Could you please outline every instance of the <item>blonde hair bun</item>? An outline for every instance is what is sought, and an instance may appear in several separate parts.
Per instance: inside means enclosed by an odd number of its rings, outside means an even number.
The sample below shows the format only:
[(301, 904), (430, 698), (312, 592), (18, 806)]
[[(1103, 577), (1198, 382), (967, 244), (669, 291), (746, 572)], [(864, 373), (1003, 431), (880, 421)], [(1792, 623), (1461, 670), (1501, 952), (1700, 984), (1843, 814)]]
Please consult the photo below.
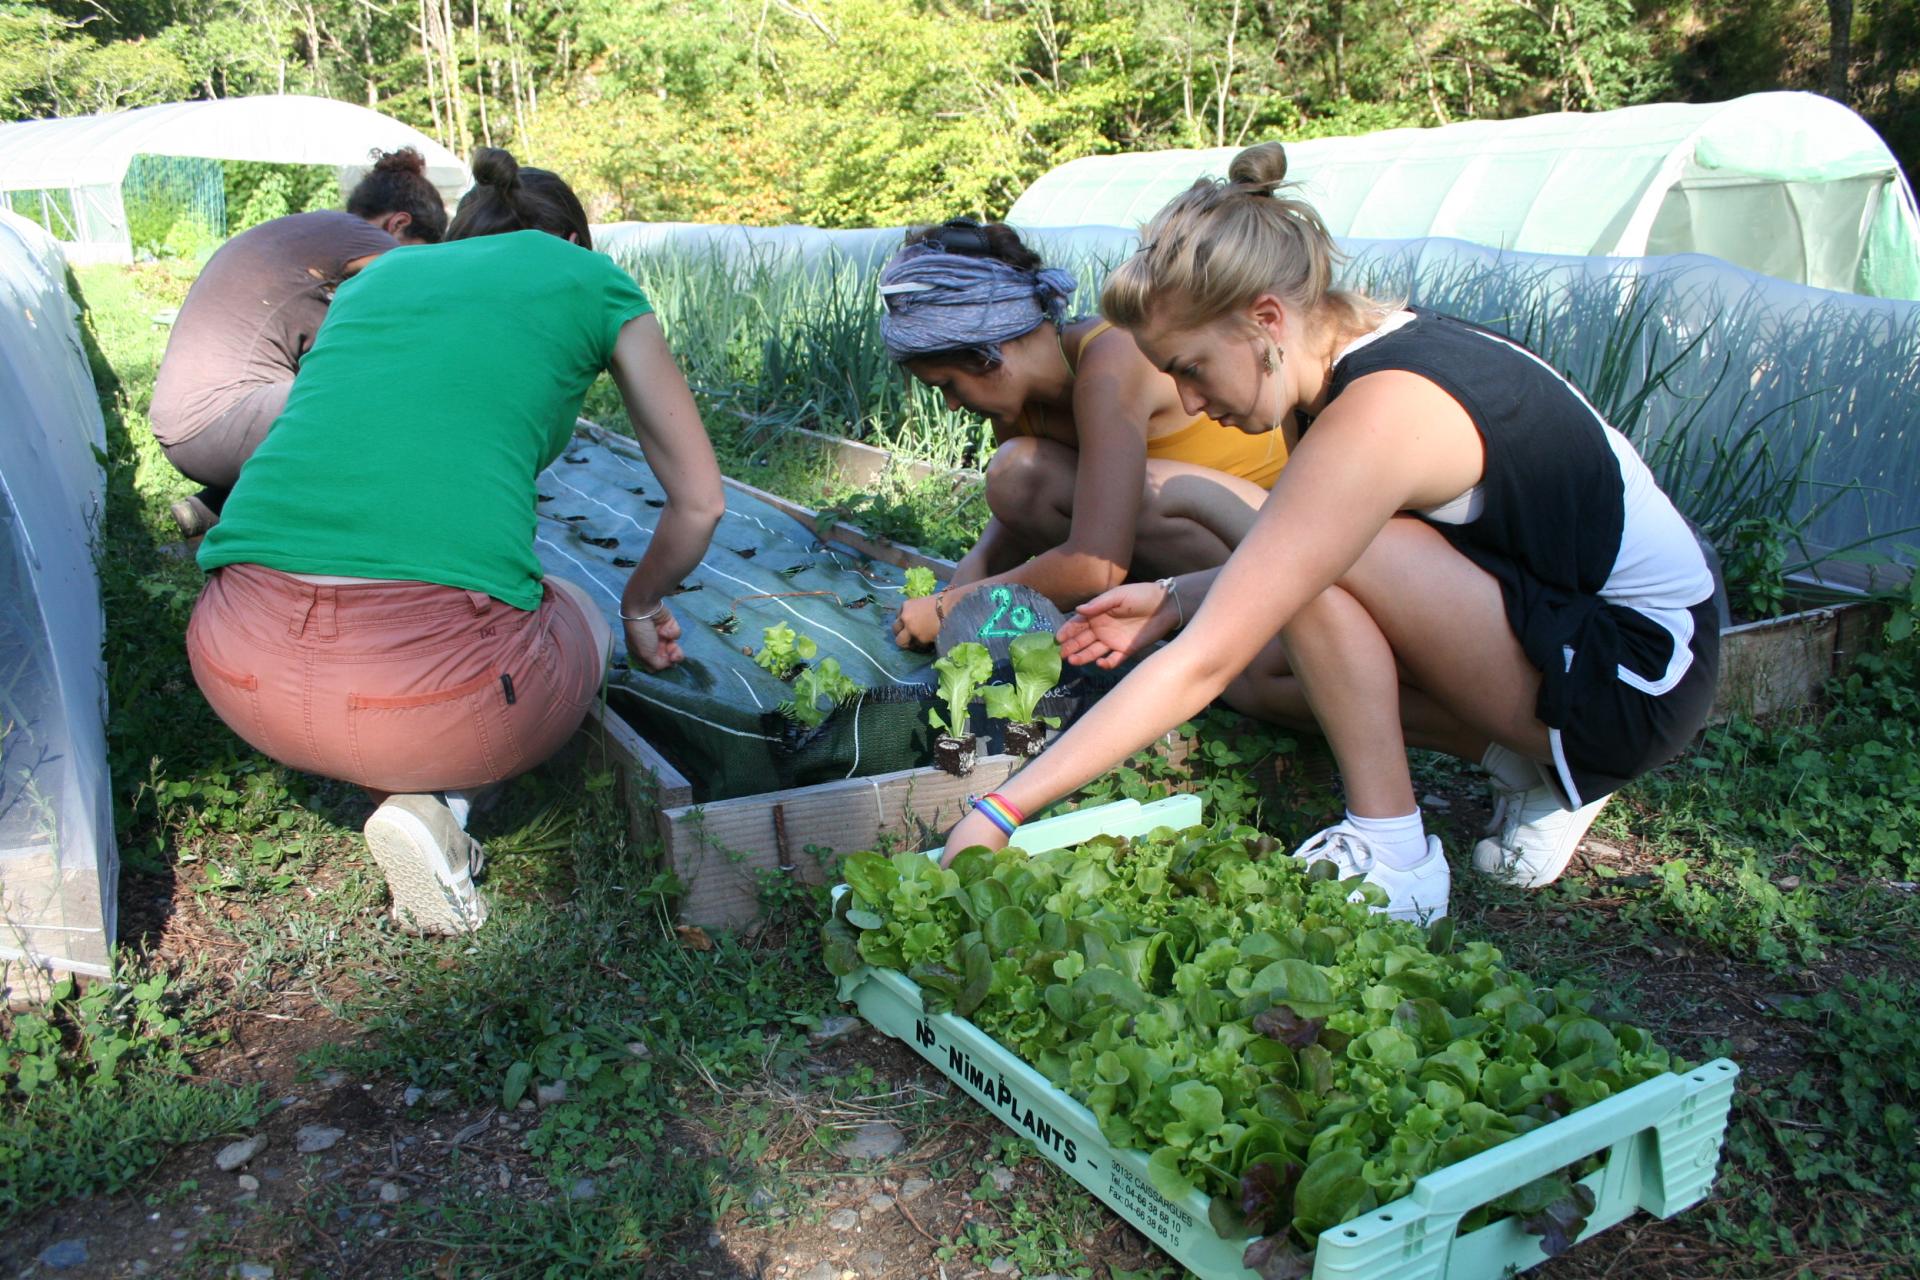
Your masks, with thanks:
[(1234, 157), (1228, 168), (1228, 181), (1252, 193), (1269, 194), (1285, 180), (1288, 164), (1284, 145), (1276, 140), (1254, 145), (1243, 150)]

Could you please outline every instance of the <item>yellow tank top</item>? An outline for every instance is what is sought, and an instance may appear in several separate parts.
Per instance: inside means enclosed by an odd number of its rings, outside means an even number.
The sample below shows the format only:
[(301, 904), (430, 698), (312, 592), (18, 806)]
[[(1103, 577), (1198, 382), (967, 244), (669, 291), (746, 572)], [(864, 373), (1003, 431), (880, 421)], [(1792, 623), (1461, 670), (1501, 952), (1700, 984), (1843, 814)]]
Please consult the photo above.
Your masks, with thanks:
[[(1203, 415), (1199, 415), (1183, 428), (1147, 440), (1147, 457), (1205, 467), (1249, 480), (1263, 488), (1271, 488), (1289, 458), (1284, 436), (1278, 431), (1250, 435)], [(1078, 344), (1069, 367), (1076, 373), (1088, 344), (1114, 326), (1104, 319), (1085, 334)], [(1024, 435), (1039, 435), (1025, 408), (1014, 425)]]

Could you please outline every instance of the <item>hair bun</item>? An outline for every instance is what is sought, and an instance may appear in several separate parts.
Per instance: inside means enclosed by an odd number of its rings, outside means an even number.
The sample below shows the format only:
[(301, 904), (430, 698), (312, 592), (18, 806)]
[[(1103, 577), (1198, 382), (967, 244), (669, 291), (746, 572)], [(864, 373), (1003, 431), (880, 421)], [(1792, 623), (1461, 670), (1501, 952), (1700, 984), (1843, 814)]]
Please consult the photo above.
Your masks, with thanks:
[(370, 154), (373, 161), (373, 171), (383, 173), (403, 173), (424, 175), (426, 165), (423, 155), (414, 148), (405, 147), (390, 151), (382, 151), (376, 148)]
[(1246, 189), (1253, 194), (1269, 194), (1285, 180), (1288, 164), (1283, 143), (1275, 141), (1253, 145), (1238, 153), (1229, 165), (1228, 180), (1235, 185)]
[(472, 171), (476, 184), (494, 187), (510, 192), (519, 186), (519, 165), (513, 156), (504, 149), (488, 147), (476, 148), (472, 162)]

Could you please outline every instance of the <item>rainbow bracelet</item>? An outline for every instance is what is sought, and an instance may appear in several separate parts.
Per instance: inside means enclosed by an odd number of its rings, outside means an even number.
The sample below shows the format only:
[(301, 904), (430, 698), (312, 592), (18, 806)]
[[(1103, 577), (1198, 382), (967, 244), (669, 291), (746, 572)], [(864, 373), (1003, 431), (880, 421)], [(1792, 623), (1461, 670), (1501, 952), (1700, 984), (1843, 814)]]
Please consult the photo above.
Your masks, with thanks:
[(990, 793), (974, 800), (974, 810), (984, 815), (1007, 836), (1011, 836), (1024, 819), (1024, 815), (1013, 805), (997, 793)]

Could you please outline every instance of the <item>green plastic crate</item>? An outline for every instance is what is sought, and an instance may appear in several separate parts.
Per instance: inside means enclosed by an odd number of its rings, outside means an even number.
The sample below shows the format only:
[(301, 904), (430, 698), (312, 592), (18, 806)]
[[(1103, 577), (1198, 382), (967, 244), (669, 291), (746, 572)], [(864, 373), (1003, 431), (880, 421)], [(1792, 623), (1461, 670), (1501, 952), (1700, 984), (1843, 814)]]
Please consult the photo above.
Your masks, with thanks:
[[(1596, 1152), (1610, 1150), (1604, 1166), (1583, 1180), (1597, 1198), (1581, 1241), (1641, 1210), (1669, 1217), (1705, 1198), (1715, 1178), (1738, 1067), (1722, 1058), (1685, 1073), (1670, 1073), (1418, 1180), (1408, 1195), (1321, 1234), (1315, 1257), (1313, 1280), (1477, 1280), (1530, 1268), (1545, 1260), (1539, 1241), (1508, 1218), (1462, 1236), (1457, 1225), (1475, 1207)], [(877, 1028), (904, 1041), (1066, 1172), (1204, 1280), (1259, 1280), (1240, 1260), (1247, 1242), (1222, 1240), (1209, 1226), (1207, 1196), (1197, 1191), (1178, 1203), (1161, 1196), (1148, 1179), (1146, 1154), (1108, 1146), (1092, 1113), (964, 1018), (925, 1012), (918, 986), (896, 971), (867, 967), (840, 979), (839, 994)], [(1180, 796), (1146, 805), (1127, 800), (1023, 826), (1018, 844), (1029, 853), (1078, 843), (1101, 834), (1138, 836), (1162, 826), (1180, 830), (1202, 821), (1198, 797)]]

